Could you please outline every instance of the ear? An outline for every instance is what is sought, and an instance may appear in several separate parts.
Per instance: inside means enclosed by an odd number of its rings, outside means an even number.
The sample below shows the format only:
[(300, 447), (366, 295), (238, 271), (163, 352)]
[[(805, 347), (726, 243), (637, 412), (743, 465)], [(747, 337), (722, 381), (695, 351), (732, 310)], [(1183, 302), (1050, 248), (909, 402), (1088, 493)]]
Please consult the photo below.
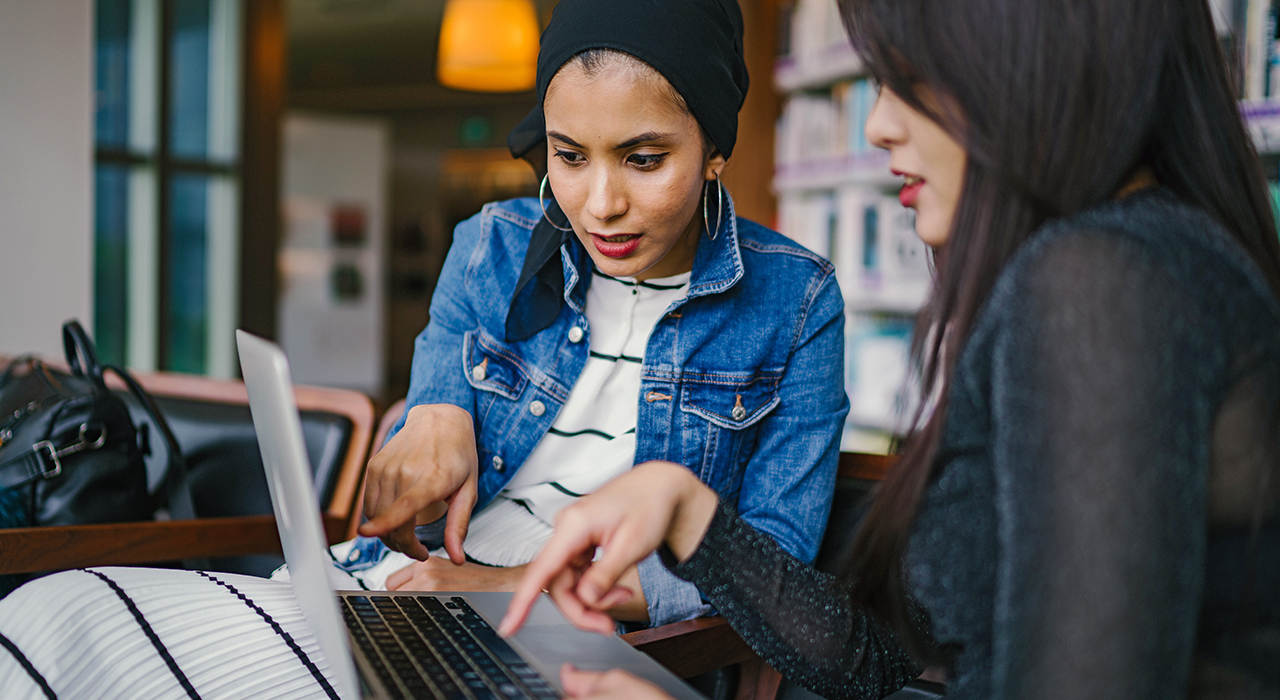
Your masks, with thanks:
[(727, 164), (727, 159), (717, 150), (708, 158), (704, 169), (704, 180), (709, 182), (719, 178)]

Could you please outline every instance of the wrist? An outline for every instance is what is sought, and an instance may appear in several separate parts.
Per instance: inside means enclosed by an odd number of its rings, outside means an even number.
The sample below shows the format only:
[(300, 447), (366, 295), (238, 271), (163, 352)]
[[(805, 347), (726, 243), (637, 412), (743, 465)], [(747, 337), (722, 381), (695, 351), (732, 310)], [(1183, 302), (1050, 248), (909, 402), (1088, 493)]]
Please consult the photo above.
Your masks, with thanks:
[(677, 467), (684, 476), (676, 483), (679, 490), (671, 526), (668, 531), (666, 539), (667, 546), (679, 561), (683, 562), (691, 557), (701, 542), (714, 516), (718, 502), (718, 496), (715, 491), (702, 482), (688, 470), (682, 467)]

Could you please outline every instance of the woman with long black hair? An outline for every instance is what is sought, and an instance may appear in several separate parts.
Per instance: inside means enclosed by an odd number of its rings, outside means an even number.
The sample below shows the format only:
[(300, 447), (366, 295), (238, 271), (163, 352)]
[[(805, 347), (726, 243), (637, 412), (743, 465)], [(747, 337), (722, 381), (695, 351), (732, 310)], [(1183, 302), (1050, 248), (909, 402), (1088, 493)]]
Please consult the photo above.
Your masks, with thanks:
[[(796, 561), (739, 519), (731, 506), (667, 463), (644, 464), (561, 514), (555, 536), (529, 570), (503, 628), (515, 630), (539, 589), (545, 587), (578, 625), (605, 628), (598, 601), (626, 594), (616, 583), (619, 568), (661, 546), (668, 567), (697, 586), (770, 665), (826, 697), (881, 697), (902, 685), (924, 660), (947, 667), (949, 698), (1280, 698), (1280, 471), (1277, 467), (1280, 427), (1280, 245), (1260, 165), (1243, 126), (1205, 0), (839, 0), (853, 42), (882, 87), (866, 132), (904, 179), (901, 200), (918, 211), (918, 234), (936, 249), (937, 281), (917, 328), (915, 350), (925, 408), (857, 534), (842, 577), (826, 576)], [(598, 675), (565, 670), (570, 695), (636, 697), (656, 692), (621, 674)]]

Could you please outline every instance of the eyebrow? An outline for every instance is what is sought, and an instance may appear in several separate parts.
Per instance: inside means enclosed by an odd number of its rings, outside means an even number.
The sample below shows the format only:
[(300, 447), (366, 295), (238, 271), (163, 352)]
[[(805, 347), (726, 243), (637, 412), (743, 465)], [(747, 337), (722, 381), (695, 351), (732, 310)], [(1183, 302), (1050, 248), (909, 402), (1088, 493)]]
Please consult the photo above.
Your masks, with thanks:
[[(625, 141), (617, 145), (614, 150), (621, 150), (630, 148), (639, 144), (648, 142), (669, 140), (675, 137), (675, 134), (670, 133), (652, 132), (653, 131), (640, 134)], [(548, 131), (547, 136), (564, 142), (574, 147), (581, 148), (586, 148), (566, 135), (555, 131)]]
[(669, 133), (649, 132), (645, 132), (623, 142), (615, 147), (615, 150), (622, 150), (628, 148), (647, 142), (670, 140), (675, 137), (675, 134)]
[(574, 147), (580, 148), (584, 148), (583, 146), (568, 136), (555, 131), (548, 131), (547, 136), (564, 142)]

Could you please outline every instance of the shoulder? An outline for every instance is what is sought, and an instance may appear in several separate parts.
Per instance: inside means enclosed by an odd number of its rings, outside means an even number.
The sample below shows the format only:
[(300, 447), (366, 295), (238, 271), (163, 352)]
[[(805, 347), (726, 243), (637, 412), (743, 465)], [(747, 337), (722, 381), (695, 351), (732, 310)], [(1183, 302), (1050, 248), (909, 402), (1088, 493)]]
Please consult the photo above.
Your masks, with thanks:
[(475, 215), (461, 222), (456, 226), (450, 256), (465, 256), (469, 276), (478, 271), (499, 271), (514, 267), (518, 275), (528, 249), (531, 233), (541, 214), (537, 198), (524, 198), (488, 203)]
[(1155, 190), (1049, 222), (1032, 235), (1001, 272), (974, 329), (975, 335), (1015, 316), (1044, 318), (1048, 313), (1085, 317), (1151, 319), (1166, 315), (1213, 323), (1233, 308), (1249, 307), (1251, 315), (1268, 316), (1275, 314), (1275, 299), (1256, 265), (1236, 239), (1214, 217), (1165, 190)]
[(1021, 288), (1042, 287), (1055, 281), (1075, 286), (1131, 278), (1150, 282), (1158, 278), (1192, 291), (1225, 274), (1234, 278), (1236, 283), (1257, 293), (1266, 289), (1251, 258), (1231, 234), (1206, 211), (1182, 201), (1165, 189), (1158, 189), (1118, 201), (1114, 201), (1047, 223), (1018, 251), (1002, 273), (1000, 283)]
[(834, 270), (833, 265), (824, 258), (777, 232), (757, 223), (738, 216), (737, 221), (739, 245), (745, 259), (750, 256), (757, 264), (792, 266), (824, 275), (830, 275)]
[(480, 212), (458, 224), (454, 230), (453, 240), (441, 275), (440, 284), (449, 286), (448, 295), (471, 308), (484, 324), (500, 327), (527, 254), (532, 231), (541, 213), (537, 200), (528, 198), (487, 203)]
[(480, 212), (460, 223), (455, 230), (455, 243), (472, 240), (472, 245), (487, 244), (501, 244), (507, 241), (523, 242), (526, 248), (531, 233), (541, 215), (538, 200), (534, 198), (522, 198), (509, 200), (491, 202), (484, 205)]
[(797, 323), (802, 328), (811, 318), (823, 323), (844, 313), (844, 300), (832, 264), (821, 256), (777, 232), (745, 219), (737, 218), (737, 229), (742, 275), (727, 300), (763, 318), (787, 319), (786, 323)]

